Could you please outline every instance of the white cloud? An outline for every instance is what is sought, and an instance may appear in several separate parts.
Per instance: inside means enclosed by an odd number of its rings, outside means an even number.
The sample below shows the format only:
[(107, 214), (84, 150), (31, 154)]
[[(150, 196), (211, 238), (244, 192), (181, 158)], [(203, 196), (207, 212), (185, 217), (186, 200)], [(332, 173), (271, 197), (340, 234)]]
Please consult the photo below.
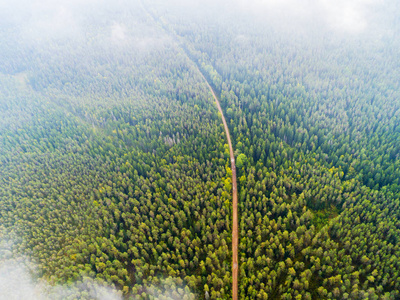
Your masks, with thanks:
[(57, 285), (53, 286), (44, 281), (38, 281), (33, 278), (29, 270), (35, 266), (25, 257), (21, 257), (17, 259), (7, 259), (0, 262), (0, 300), (27, 300), (64, 299), (72, 297), (74, 299), (80, 295), (85, 294), (92, 299), (105, 300), (122, 300), (121, 293), (113, 289), (114, 288), (104, 286), (97, 283), (91, 278), (86, 278), (80, 283), (75, 283), (69, 286)]
[(360, 33), (366, 30), (369, 25), (369, 16), (377, 6), (384, 4), (384, 0), (291, 0), (236, 0), (239, 8), (254, 14), (260, 17), (263, 17), (283, 26), (290, 26), (295, 27), (306, 23), (312, 26), (325, 26), (335, 31), (349, 33)]
[(342, 0), (331, 1), (327, 0), (321, 0), (320, 4), (321, 8), (322, 15), (326, 16), (326, 21), (328, 25), (332, 28), (336, 30), (343, 31), (351, 33), (359, 33), (367, 29), (368, 25), (368, 15), (369, 9), (375, 4), (377, 4), (381, 1), (363, 0), (354, 0), (350, 1)]
[(117, 43), (121, 42), (126, 40), (127, 36), (126, 35), (126, 28), (123, 24), (115, 23), (114, 23), (111, 28), (111, 38), (112, 42)]
[(56, 300), (61, 299), (74, 299), (79, 298), (79, 295), (85, 294), (92, 299), (103, 300), (122, 300), (121, 292), (112, 288), (98, 283), (91, 278), (86, 277), (81, 282), (66, 286), (64, 285), (50, 285), (44, 280), (36, 280), (34, 274), (38, 269), (35, 264), (28, 258), (22, 255), (14, 256), (11, 250), (13, 243), (9, 240), (0, 239), (0, 300), (45, 300), (49, 299)]
[(25, 268), (18, 262), (13, 260), (9, 260), (0, 264), (0, 300), (14, 300), (26, 299), (37, 300), (41, 299), (40, 294), (38, 287), (33, 283), (29, 274)]

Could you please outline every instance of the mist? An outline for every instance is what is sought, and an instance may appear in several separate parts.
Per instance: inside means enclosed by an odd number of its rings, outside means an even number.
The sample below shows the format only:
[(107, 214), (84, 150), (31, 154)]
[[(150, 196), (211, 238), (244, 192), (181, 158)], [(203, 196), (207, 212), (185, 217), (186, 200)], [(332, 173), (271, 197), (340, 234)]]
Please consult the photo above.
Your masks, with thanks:
[(310, 0), (306, 1), (290, 0), (279, 1), (273, 0), (246, 1), (238, 0), (238, 4), (240, 8), (248, 11), (254, 15), (271, 19), (276, 23), (282, 23), (293, 29), (298, 26), (322, 27), (326, 30), (331, 30), (337, 33), (348, 34), (360, 34), (377, 25), (376, 20), (372, 19), (374, 13), (378, 8), (382, 8), (386, 3), (381, 0), (371, 0), (329, 1), (325, 0), (317, 1)]
[(173, 0), (168, 1), (156, 1), (155, 7), (164, 7), (166, 11), (179, 11), (204, 17), (208, 14), (212, 14), (213, 18), (219, 19), (220, 18), (224, 19), (227, 15), (234, 13), (236, 16), (243, 17), (257, 18), (261, 23), (272, 25), (278, 28), (288, 28), (295, 31), (307, 29), (308, 30), (317, 30), (330, 32), (332, 34), (348, 34), (353, 35), (377, 31), (383, 32), (391, 29), (391, 23), (396, 18), (395, 9), (399, 7), (397, 1), (387, 0), (351, 0), (347, 1), (343, 0), (336, 1), (320, 0), (309, 0), (305, 1), (293, 0), (255, 0), (247, 1), (243, 0), (225, 1), (212, 1), (208, 0), (204, 1), (192, 0), (193, 1)]
[[(0, 300), (20, 300), (24, 299), (35, 300), (45, 300), (50, 299), (54, 300), (73, 299), (119, 300), (123, 300), (122, 292), (114, 288), (101, 283), (89, 277), (84, 277), (81, 281), (66, 285), (51, 285), (44, 279), (39, 279), (34, 276), (35, 271), (38, 267), (27, 257), (21, 256), (18, 258), (0, 258)], [(181, 293), (177, 292), (177, 286), (169, 280), (165, 280), (157, 287), (152, 286), (148, 288), (148, 294), (159, 300), (179, 300), (183, 298), (188, 300), (195, 299), (193, 294), (188, 290), (183, 287), (179, 288)], [(170, 289), (171, 283), (174, 289)]]
[[(384, 31), (390, 30), (390, 23), (395, 17), (394, 10), (399, 7), (394, 0), (351, 0), (347, 1), (309, 0), (305, 1), (293, 0), (256, 0), (246, 1), (242, 0), (224, 1), (177, 0), (159, 1), (143, 1), (143, 5), (158, 10), (162, 7), (165, 11), (178, 12), (176, 18), (183, 17), (179, 12), (195, 16), (205, 17), (211, 14), (215, 22), (233, 13), (262, 20), (266, 24), (272, 24), (277, 27), (283, 27), (292, 29), (308, 27), (314, 30), (326, 30), (341, 34), (360, 34), (377, 30)], [(96, 24), (107, 24), (111, 30), (121, 38), (121, 31), (124, 26), (119, 20), (126, 21), (129, 14), (131, 20), (150, 22), (142, 9), (141, 1), (108, 1), (104, 0), (98, 1), (93, 0), (73, 1), (60, 0), (56, 1), (44, 0), (20, 0), (14, 1), (0, 0), (0, 7), (1, 25), (14, 28), (24, 40), (70, 39), (79, 37), (87, 32), (87, 27)], [(206, 20), (212, 22), (211, 18)]]
[(57, 299), (74, 299), (77, 297), (83, 297), (83, 299), (114, 300), (118, 300), (122, 299), (122, 294), (114, 288), (96, 281), (92, 278), (88, 277), (84, 277), (81, 281), (66, 285), (50, 285), (46, 280), (39, 277), (39, 267), (29, 256), (13, 251), (13, 246), (18, 242), (8, 239), (0, 239), (0, 300), (14, 300), (27, 299), (34, 300)]
[[(123, 300), (122, 292), (104, 282), (95, 279), (88, 276), (83, 276), (81, 280), (66, 284), (49, 284), (46, 279), (40, 278), (39, 273), (39, 266), (33, 259), (26, 255), (21, 254), (12, 249), (17, 242), (7, 239), (0, 239), (0, 300), (20, 300), (24, 299), (35, 300), (45, 300), (49, 299), (53, 300), (76, 299), (115, 300)], [(158, 286), (148, 286), (148, 294), (159, 300), (178, 300), (182, 299), (191, 300), (195, 299), (194, 296), (186, 286), (176, 284), (171, 277), (166, 279), (161, 279)]]
[[(272, 188), (285, 196), (267, 203), (280, 213), (288, 209), (292, 196), (284, 193), (292, 189), (301, 196), (307, 185), (298, 173), (285, 188), (274, 181), (279, 175), (292, 176), (292, 166), (277, 174), (278, 162), (264, 149), (275, 149), (280, 162), (298, 159), (299, 171), (313, 170), (312, 179), (320, 183), (329, 166), (330, 177), (322, 182), (333, 182), (339, 194), (341, 179), (368, 185), (368, 191), (381, 188), (379, 168), (398, 159), (397, 136), (391, 138), (386, 148), (374, 133), (398, 132), (400, 56), (400, 2), (394, 0), (103, 0), (0, 0), (0, 163), (0, 220), (6, 220), (0, 226), (0, 299), (73, 299), (77, 297), (116, 300), (143, 293), (158, 299), (194, 299), (210, 287), (210, 294), (228, 296), (230, 261), (220, 243), (220, 227), (196, 240), (202, 227), (211, 228), (220, 211), (229, 224), (231, 182), (224, 177), (225, 186), (214, 183), (233, 170), (225, 166), (225, 142), (219, 117), (207, 83), (219, 93), (233, 137), (235, 154), (243, 156), (240, 179), (247, 190), (240, 194), (241, 201), (248, 201)], [(304, 203), (292, 207), (296, 218), (287, 227), (302, 224), (309, 235), (299, 241), (310, 240), (315, 228), (330, 225), (329, 214), (312, 224), (313, 216)], [(189, 175), (197, 189), (190, 191), (173, 186), (183, 184), (180, 176), (198, 162), (208, 174), (200, 174), (201, 168)], [(253, 259), (246, 267), (272, 271), (272, 264)], [(197, 213), (208, 197), (223, 204), (215, 214), (211, 206)], [(259, 224), (248, 222), (257, 226), (273, 215), (264, 207), (261, 198)], [(50, 271), (46, 269), (46, 261), (61, 256), (64, 262)], [(156, 226), (166, 207), (180, 210)], [(325, 207), (324, 212), (337, 205), (333, 214), (338, 219), (344, 206), (338, 201)], [(210, 190), (195, 207), (189, 208), (206, 186)], [(21, 238), (1, 239), (2, 233), (16, 231)], [(72, 275), (78, 278), (59, 285), (52, 281)], [(364, 165), (374, 174), (372, 181), (362, 177)], [(386, 184), (395, 182), (388, 167)], [(290, 285), (300, 272), (292, 268)], [(243, 229), (250, 241), (256, 231)], [(372, 158), (378, 148), (384, 158)], [(187, 169), (178, 167), (188, 157)], [(215, 250), (224, 259), (208, 254)], [(361, 159), (374, 161), (370, 165), (361, 163)], [(179, 251), (174, 248), (179, 242), (183, 245)], [(242, 260), (252, 257), (249, 250)], [(302, 247), (290, 245), (294, 252)], [(285, 222), (279, 215), (279, 226)], [(362, 277), (368, 278), (369, 268)], [(254, 134), (256, 124), (261, 129)], [(350, 146), (338, 147), (339, 142)], [(365, 286), (374, 282), (373, 276)]]
[[(171, 36), (159, 28), (147, 14), (148, 9), (160, 17), (171, 15), (173, 19), (190, 24), (201, 24), (205, 31), (218, 35), (218, 31), (235, 30), (240, 35), (246, 36), (253, 27), (257, 27), (258, 34), (263, 32), (293, 39), (305, 38), (312, 43), (320, 43), (322, 37), (330, 39), (353, 41), (355, 39), (362, 40), (393, 42), (395, 34), (398, 34), (395, 11), (399, 9), (399, 4), (392, 0), (353, 0), (347, 1), (309, 0), (305, 1), (293, 0), (258, 0), (246, 1), (242, 0), (226, 1), (173, 0), (165, 1), (130, 1), (120, 0), (116, 1), (96, 0), (73, 1), (25, 0), (12, 1), (0, 0), (0, 20), (2, 40), (18, 51), (22, 49), (39, 52), (64, 52), (69, 47), (80, 48), (85, 52), (91, 52), (88, 46), (101, 51), (112, 47), (110, 51), (121, 51), (121, 49), (129, 49), (131, 55), (151, 51), (156, 47), (163, 47)], [(12, 59), (11, 55), (5, 59)]]
[[(33, 278), (27, 265), (30, 261), (25, 257), (20, 257), (22, 258), (5, 260), (0, 263), (0, 300), (12, 300), (29, 299), (34, 300), (57, 299), (76, 299), (76, 297), (81, 297), (85, 299), (112, 300), (118, 300), (122, 299), (121, 292), (118, 292), (116, 289), (102, 285), (89, 278), (85, 278), (82, 282), (69, 285), (50, 285), (44, 280), (38, 280)], [(35, 267), (32, 263), (30, 268)]]

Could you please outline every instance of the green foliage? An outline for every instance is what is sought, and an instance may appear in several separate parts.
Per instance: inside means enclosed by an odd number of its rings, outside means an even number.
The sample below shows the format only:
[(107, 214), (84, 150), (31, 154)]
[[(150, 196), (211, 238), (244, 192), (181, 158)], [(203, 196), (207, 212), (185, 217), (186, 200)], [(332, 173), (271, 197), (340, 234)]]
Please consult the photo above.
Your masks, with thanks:
[[(349, 299), (389, 297), (394, 300), (399, 294), (397, 267), (391, 265), (391, 257), (398, 261), (400, 257), (398, 242), (400, 236), (398, 208), (399, 204), (400, 152), (399, 118), (392, 113), (399, 109), (397, 72), (392, 61), (399, 61), (393, 55), (383, 56), (380, 48), (372, 46), (365, 52), (358, 40), (342, 42), (334, 39), (313, 41), (275, 35), (253, 20), (239, 19), (217, 32), (211, 31), (207, 34), (201, 34), (196, 22), (187, 17), (178, 22), (169, 20), (167, 11), (167, 21), (174, 22), (175, 31), (189, 44), (188, 48), (221, 96), (221, 104), (227, 113), (230, 129), (238, 155), (236, 161), (238, 169), (244, 169), (238, 178), (240, 207), (240, 260), (239, 299), (265, 298), (274, 299)], [(245, 41), (241, 44), (237, 39), (237, 32), (241, 32)], [(211, 17), (201, 15), (207, 22), (214, 23)], [(386, 227), (379, 234), (380, 226)], [(380, 86), (373, 84), (378, 79)]]
[(247, 164), (248, 160), (247, 156), (245, 154), (241, 153), (241, 155), (240, 153), (236, 160), (236, 164), (237, 168), (241, 169)]
[[(29, 254), (38, 264), (38, 273), (53, 284), (78, 281), (88, 276), (117, 288), (128, 300), (154, 297), (227, 299), (231, 297), (231, 193), (232, 187), (229, 151), (220, 118), (207, 86), (193, 64), (198, 65), (220, 97), (234, 144), (238, 174), (240, 218), (239, 273), (239, 299), (398, 299), (400, 295), (400, 157), (398, 56), (393, 45), (383, 47), (374, 42), (364, 50), (357, 39), (344, 43), (333, 38), (319, 38), (317, 43), (280, 36), (250, 20), (232, 17), (224, 26), (206, 15), (200, 27), (199, 20), (156, 1), (148, 7), (159, 27), (141, 9), (130, 10), (121, 18), (139, 37), (143, 28), (154, 33), (157, 45), (142, 52), (133, 40), (114, 47), (106, 37), (113, 20), (97, 20), (85, 30), (85, 38), (78, 41), (47, 41), (45, 50), (21, 44), (15, 56), (7, 56), (15, 50), (10, 43), (1, 44), (0, 54), (5, 62), (0, 68), (0, 236), (16, 238), (11, 252)], [(178, 34), (178, 44), (166, 37), (161, 27)], [(12, 29), (0, 31), (3, 41), (14, 40)]]
[(334, 218), (338, 215), (339, 211), (336, 207), (332, 205), (331, 207), (318, 211), (313, 211), (313, 217), (311, 221), (311, 224), (315, 226), (316, 230), (319, 231), (323, 226), (328, 225), (330, 220)]

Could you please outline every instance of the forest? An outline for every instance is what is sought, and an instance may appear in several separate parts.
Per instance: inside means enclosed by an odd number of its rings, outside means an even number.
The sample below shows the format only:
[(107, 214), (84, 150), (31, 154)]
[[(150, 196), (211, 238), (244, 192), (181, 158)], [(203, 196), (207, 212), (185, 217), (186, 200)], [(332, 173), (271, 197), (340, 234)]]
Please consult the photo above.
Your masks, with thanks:
[(117, 0), (55, 2), (18, 0), (23, 10), (0, 2), (0, 197), (0, 283), (0, 299), (69, 299), (232, 299), (232, 173), (228, 144), (221, 117), (207, 83), (216, 91), (229, 127), (236, 161), (239, 221), (238, 299), (400, 299), (400, 43), (399, 2), (386, 0), (382, 3), (354, 1), (365, 14), (352, 16), (360, 23), (338, 23), (336, 18), (347, 16), (307, 14), (290, 0), (281, 7), (270, 0), (243, 6), (243, 1)]

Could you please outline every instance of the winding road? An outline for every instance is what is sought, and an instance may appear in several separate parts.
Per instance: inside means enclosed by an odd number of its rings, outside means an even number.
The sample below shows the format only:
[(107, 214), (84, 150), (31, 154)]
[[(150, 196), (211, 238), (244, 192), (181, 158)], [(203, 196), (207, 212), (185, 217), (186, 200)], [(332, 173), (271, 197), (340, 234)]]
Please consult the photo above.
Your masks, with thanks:
[(232, 175), (232, 209), (233, 213), (232, 220), (232, 300), (238, 300), (238, 275), (239, 271), (238, 258), (238, 210), (237, 181), (235, 160), (234, 153), (229, 130), (226, 120), (217, 95), (212, 87), (206, 78), (203, 74), (195, 60), (191, 57), (190, 53), (186, 47), (179, 42), (179, 38), (175, 33), (170, 31), (167, 26), (160, 21), (152, 14), (148, 11), (142, 1), (140, 2), (145, 12), (152, 18), (155, 23), (159, 23), (164, 30), (168, 33), (174, 37), (179, 47), (184, 50), (184, 52), (188, 58), (194, 65), (201, 76), (207, 85), (212, 94), (222, 118), (223, 123), (228, 142), (230, 155)]
[(213, 89), (196, 64), (195, 64), (199, 72), (209, 88), (214, 98), (217, 105), (218, 110), (221, 114), (224, 127), (228, 142), (230, 155), (232, 175), (232, 204), (233, 212), (232, 237), (232, 299), (237, 300), (238, 298), (238, 239), (238, 212), (237, 181), (235, 159), (228, 126), (218, 98), (216, 94)]

